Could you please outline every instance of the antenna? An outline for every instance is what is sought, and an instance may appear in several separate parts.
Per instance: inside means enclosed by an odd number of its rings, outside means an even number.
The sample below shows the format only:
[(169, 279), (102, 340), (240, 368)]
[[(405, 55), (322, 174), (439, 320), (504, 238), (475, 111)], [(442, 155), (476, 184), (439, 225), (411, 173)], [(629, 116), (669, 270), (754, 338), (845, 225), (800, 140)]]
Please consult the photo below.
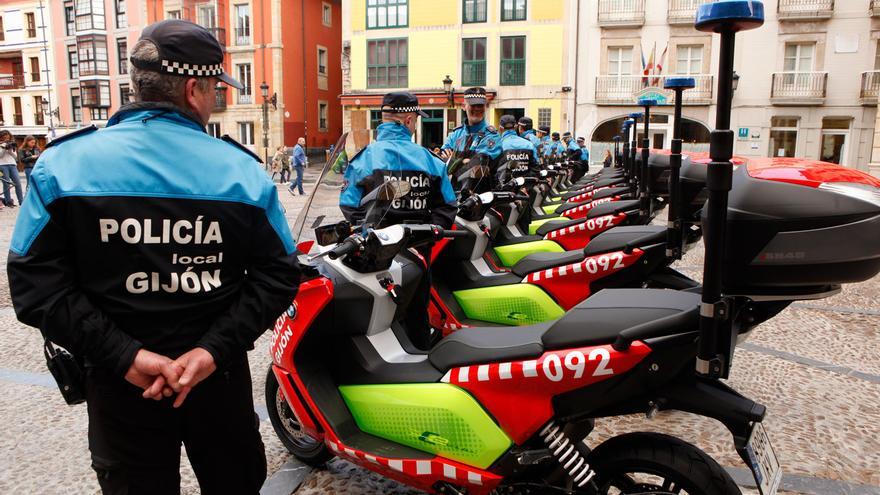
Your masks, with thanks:
[[(703, 223), (705, 252), (702, 299), (700, 310), (700, 335), (696, 369), (698, 374), (716, 378), (726, 378), (729, 374), (735, 341), (729, 319), (729, 306), (722, 297), (722, 267), (727, 219), (728, 194), (732, 183), (732, 171), (733, 133), (730, 128), (735, 37), (737, 32), (760, 27), (764, 21), (764, 4), (757, 0), (721, 0), (699, 6), (696, 16), (695, 28), (700, 31), (717, 33), (721, 35), (717, 99), (716, 129), (710, 133), (710, 151), (711, 161), (707, 173), (708, 199)], [(722, 341), (719, 337), (726, 328), (727, 334)]]
[(682, 160), (682, 141), (681, 137), (682, 125), (682, 118), (683, 92), (696, 86), (695, 78), (686, 77), (674, 77), (665, 79), (664, 88), (675, 92), (673, 135), (671, 146), (669, 185), (668, 189), (669, 199), (667, 229), (667, 243), (666, 256), (671, 260), (679, 260), (682, 256), (682, 227), (681, 212), (683, 208), (683, 198), (681, 193), (680, 172)]

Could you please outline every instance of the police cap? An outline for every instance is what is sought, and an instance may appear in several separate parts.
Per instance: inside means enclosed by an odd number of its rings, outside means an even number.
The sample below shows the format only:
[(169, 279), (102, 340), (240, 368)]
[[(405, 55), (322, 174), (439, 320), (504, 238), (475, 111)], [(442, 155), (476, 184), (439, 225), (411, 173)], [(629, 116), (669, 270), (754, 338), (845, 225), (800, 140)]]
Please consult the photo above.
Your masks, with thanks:
[(568, 137), (568, 138), (572, 137), (572, 133), (568, 131), (566, 131), (563, 135), (563, 137)]
[(504, 129), (511, 129), (515, 127), (517, 123), (516, 118), (512, 115), (506, 114), (501, 116), (499, 123), (500, 127)]
[(580, 143), (585, 142), (585, 138), (583, 137), (577, 137), (576, 141)]
[(481, 87), (473, 87), (465, 90), (464, 95), (464, 100), (467, 104), (474, 105), (486, 105), (487, 102), (485, 89)]
[(560, 134), (557, 132), (553, 132), (552, 135), (552, 139), (557, 140), (561, 139), (560, 138)]
[(546, 126), (541, 126), (538, 128), (539, 132), (541, 132), (545, 134), (549, 134), (550, 132), (550, 127), (545, 125)]
[(223, 68), (224, 52), (216, 37), (206, 28), (188, 21), (176, 19), (169, 19), (152, 24), (143, 29), (139, 40), (148, 40), (154, 43), (158, 50), (159, 60), (149, 61), (132, 57), (128, 60), (138, 69), (189, 77), (215, 77), (227, 84), (238, 89), (244, 89), (243, 85), (224, 72)]
[(418, 98), (410, 92), (389, 92), (383, 98), (381, 111), (389, 113), (417, 113), (424, 118), (429, 115), (420, 109)]
[(533, 120), (529, 117), (524, 116), (519, 119), (518, 124), (524, 127), (528, 130), (532, 129), (533, 127)]

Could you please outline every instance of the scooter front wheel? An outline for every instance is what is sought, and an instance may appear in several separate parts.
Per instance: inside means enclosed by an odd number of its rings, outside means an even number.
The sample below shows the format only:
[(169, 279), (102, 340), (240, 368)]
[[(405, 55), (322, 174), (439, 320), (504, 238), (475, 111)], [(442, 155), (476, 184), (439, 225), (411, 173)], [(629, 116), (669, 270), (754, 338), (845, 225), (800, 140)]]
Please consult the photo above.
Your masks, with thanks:
[(270, 367), (266, 378), (265, 395), (269, 418), (275, 432), (287, 450), (304, 463), (314, 466), (319, 466), (334, 457), (325, 444), (311, 437), (303, 431), (299, 421), (288, 404), (280, 388), (275, 375)]
[(613, 437), (600, 445), (589, 454), (588, 461), (597, 474), (596, 484), (601, 495), (612, 494), (628, 495), (649, 493), (658, 494), (719, 495), (741, 495), (741, 491), (726, 471), (710, 456), (693, 445), (674, 437), (657, 433), (637, 432)]

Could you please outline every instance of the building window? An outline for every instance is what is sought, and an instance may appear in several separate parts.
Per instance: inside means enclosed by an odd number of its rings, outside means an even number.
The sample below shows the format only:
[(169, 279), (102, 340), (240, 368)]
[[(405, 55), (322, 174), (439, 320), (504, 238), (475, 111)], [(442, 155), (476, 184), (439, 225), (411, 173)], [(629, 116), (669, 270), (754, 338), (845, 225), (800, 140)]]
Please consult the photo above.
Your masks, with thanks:
[(80, 93), (82, 97), (82, 106), (87, 107), (111, 107), (110, 94), (110, 81), (103, 81), (93, 80), (91, 81), (83, 81), (80, 85)]
[(681, 45), (677, 47), (677, 56), (676, 73), (683, 75), (694, 75), (702, 73), (703, 59), (703, 45)]
[(406, 38), (398, 39), (368, 41), (368, 71), (367, 84), (368, 88), (396, 88), (408, 86), (408, 43)]
[(34, 96), (34, 119), (35, 125), (44, 125), (44, 110), (42, 100), (43, 96)]
[(251, 64), (241, 64), (237, 65), (238, 81), (244, 86), (238, 93), (238, 104), (251, 104), (253, 101), (252, 95), (251, 72)]
[(91, 121), (101, 121), (108, 120), (109, 116), (109, 112), (108, 108), (98, 107), (94, 107), (90, 109), (91, 117)]
[(0, 41), (5, 41), (5, 31), (3, 25), (3, 19), (4, 18), (0, 17)]
[(254, 122), (238, 122), (239, 142), (244, 145), (254, 145)]
[(851, 126), (852, 118), (848, 117), (824, 117), (822, 123), (820, 160), (834, 163), (842, 165), (846, 163), (847, 148), (847, 144)]
[(92, 29), (101, 30), (106, 29), (105, 22), (104, 0), (76, 0), (74, 12), (75, 12), (75, 23), (77, 31), (92, 30)]
[(171, 10), (173, 11), (168, 11), (166, 14), (166, 19), (179, 19), (181, 18), (181, 14), (179, 10)]
[(327, 75), (327, 49), (319, 47), (317, 51), (318, 74), (323, 75)]
[(221, 130), (220, 123), (216, 122), (212, 122), (207, 125), (206, 129), (208, 134), (213, 137), (217, 138), (221, 138)]
[(198, 7), (197, 16), (198, 24), (213, 31), (217, 26), (216, 11), (214, 5), (202, 5)]
[(80, 92), (78, 88), (71, 88), (71, 98), (72, 120), (74, 122), (82, 122), (82, 106), (81, 101)]
[(332, 5), (325, 2), (322, 5), (322, 21), (324, 25), (328, 27), (332, 27)]
[(367, 4), (367, 25), (368, 29), (376, 29), (400, 27), (408, 27), (408, 0), (366, 0)]
[(784, 71), (789, 72), (811, 72), (813, 69), (813, 62), (814, 44), (793, 43), (789, 43), (785, 45)]
[(64, 6), (65, 28), (65, 34), (68, 36), (73, 36), (75, 33), (75, 18), (73, 1), (72, 0), (68, 1), (65, 1)]
[(36, 29), (35, 17), (34, 13), (25, 13), (27, 38), (34, 38), (37, 36)]
[(501, 37), (501, 44), (500, 85), (525, 85), (525, 80), (526, 69), (525, 50), (526, 38), (523, 36), (515, 37)]
[(250, 6), (247, 4), (235, 4), (236, 28), (236, 45), (242, 46), (251, 44), (250, 31)]
[(481, 23), (487, 21), (487, 0), (463, 0), (463, 23)]
[[(875, 56), (874, 69), (876, 70), (880, 70), (880, 40), (878, 40), (876, 48)], [(2, 24), (0, 24), (0, 27), (2, 27)]]
[(608, 75), (618, 76), (628, 75), (632, 75), (632, 47), (608, 47)]
[(41, 79), (41, 72), (39, 62), (39, 57), (29, 57), (30, 65), (30, 70), (31, 78), (32, 82), (39, 82)]
[(67, 47), (68, 53), (68, 59), (69, 71), (70, 79), (75, 80), (79, 78), (77, 45), (70, 45)]
[(126, 8), (126, 0), (115, 0), (116, 20), (116, 27), (119, 29), (128, 27), (127, 21)]
[(370, 110), (370, 130), (374, 130), (378, 128), (378, 126), (382, 124), (382, 112), (379, 110)]
[(502, 0), (501, 5), (502, 3), (501, 20), (504, 21), (517, 21), (526, 20), (527, 0)]
[(120, 105), (124, 105), (131, 102), (131, 96), (130, 85), (126, 83), (120, 83), (119, 87), (120, 95)]
[[(79, 72), (81, 76), (105, 75), (109, 75), (109, 66), (106, 39), (102, 36), (89, 35), (77, 38)], [(85, 101), (85, 96), (83, 93), (83, 98)]]
[(118, 73), (122, 75), (128, 74), (128, 66), (127, 45), (127, 41), (125, 38), (117, 39), (118, 67)]
[(771, 117), (770, 146), (769, 155), (772, 157), (792, 157), (796, 156), (797, 149), (798, 119), (790, 117)]
[(550, 108), (538, 108), (538, 127), (544, 126), (551, 127), (551, 119), (552, 113)]
[(318, 107), (319, 129), (326, 132), (328, 128), (328, 119), (327, 121), (328, 114), (328, 106), (327, 102), (319, 102)]
[(13, 115), (13, 119), (14, 125), (20, 126), (23, 125), (23, 117), (22, 110), (21, 97), (13, 97), (13, 108), (14, 112)]
[(486, 83), (486, 38), (475, 38), (471, 39), (462, 39), (463, 50), (462, 59), (462, 84), (465, 86), (484, 86)]

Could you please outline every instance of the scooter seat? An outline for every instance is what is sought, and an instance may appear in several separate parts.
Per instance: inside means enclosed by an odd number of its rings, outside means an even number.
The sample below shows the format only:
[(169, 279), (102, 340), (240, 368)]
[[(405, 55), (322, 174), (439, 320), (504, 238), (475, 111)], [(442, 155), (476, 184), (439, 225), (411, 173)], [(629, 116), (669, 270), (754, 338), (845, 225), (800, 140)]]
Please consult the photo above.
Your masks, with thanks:
[(546, 350), (569, 349), (579, 347), (613, 344), (622, 331), (675, 315), (681, 316), (660, 324), (651, 331), (653, 336), (678, 334), (697, 330), (699, 323), (699, 307), (701, 296), (695, 293), (658, 289), (605, 289), (573, 308), (558, 320), (524, 327), (476, 327), (460, 330), (443, 339), (429, 354), (429, 361), (442, 373), (454, 367), (539, 358)]
[(580, 219), (564, 220), (556, 221), (551, 220), (546, 223), (542, 224), (536, 231), (537, 235), (542, 237), (555, 230), (564, 228), (583, 223), (584, 219)]
[(617, 212), (633, 210), (639, 209), (640, 204), (640, 200), (621, 200), (619, 201), (613, 201), (597, 205), (588, 212), (587, 218), (596, 218), (602, 216), (613, 214)]
[(635, 226), (624, 226), (616, 227), (600, 234), (591, 240), (583, 250), (572, 250), (561, 253), (536, 253), (528, 255), (515, 264), (511, 270), (514, 275), (523, 277), (530, 273), (581, 261), (586, 257), (598, 254), (623, 250), (629, 242), (653, 234), (657, 234), (665, 230), (665, 227), (654, 225), (637, 225)]

